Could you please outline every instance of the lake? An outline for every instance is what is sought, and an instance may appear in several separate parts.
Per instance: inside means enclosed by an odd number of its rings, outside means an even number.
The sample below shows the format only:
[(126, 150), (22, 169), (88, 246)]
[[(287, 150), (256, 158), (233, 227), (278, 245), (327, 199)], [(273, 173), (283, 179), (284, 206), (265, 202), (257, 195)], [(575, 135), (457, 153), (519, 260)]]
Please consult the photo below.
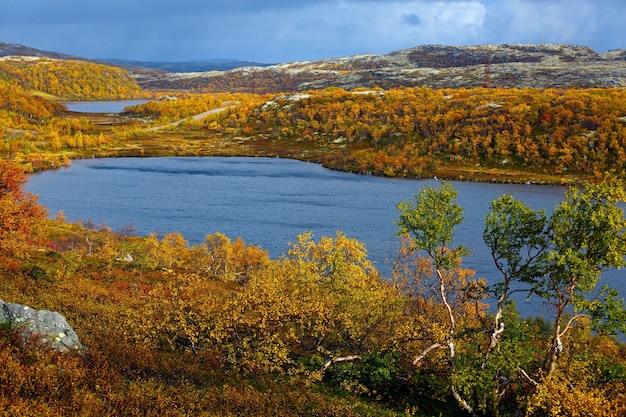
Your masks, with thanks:
[[(332, 171), (317, 164), (277, 158), (168, 157), (164, 158), (123, 158), (76, 160), (68, 168), (32, 174), (25, 189), (40, 196), (39, 202), (48, 207), (53, 218), (61, 209), (69, 221), (92, 220), (98, 223), (104, 222), (114, 230), (132, 224), (139, 234), (179, 232), (192, 244), (200, 243), (206, 235), (221, 231), (232, 239), (240, 236), (248, 243), (260, 246), (276, 257), (284, 253), (301, 232), (312, 231), (315, 237), (332, 236), (339, 230), (365, 244), (370, 258), (385, 276), (389, 275), (390, 265), (386, 260), (393, 258), (398, 246), (395, 221), (398, 217), (397, 204), (426, 185), (437, 185), (439, 181), (394, 179)], [(499, 277), (482, 238), (484, 219), (492, 200), (508, 192), (533, 207), (550, 209), (563, 198), (566, 188), (557, 186), (452, 182), (459, 193), (458, 203), (464, 207), (465, 221), (456, 229), (455, 240), (473, 252), (464, 259), (464, 265), (477, 271), (477, 275), (493, 280)], [(612, 272), (603, 281), (613, 286), (617, 285), (619, 272)], [(622, 283), (621, 293), (626, 294)]]
[(61, 103), (67, 106), (69, 111), (85, 113), (119, 113), (123, 112), (125, 107), (145, 103), (149, 100), (121, 100), (119, 101), (62, 101)]

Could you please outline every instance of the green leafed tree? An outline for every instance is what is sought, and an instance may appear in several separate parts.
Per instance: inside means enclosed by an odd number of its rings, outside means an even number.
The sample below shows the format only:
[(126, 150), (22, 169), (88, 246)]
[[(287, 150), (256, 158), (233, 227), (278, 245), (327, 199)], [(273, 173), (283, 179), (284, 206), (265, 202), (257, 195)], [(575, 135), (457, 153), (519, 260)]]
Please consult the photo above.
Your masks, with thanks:
[(449, 182), (444, 182), (440, 188), (426, 187), (411, 200), (402, 202), (397, 206), (400, 213), (400, 218), (398, 222), (398, 235), (409, 234), (416, 250), (423, 250), (434, 262), (437, 269), (448, 270), (456, 266), (458, 259), (467, 254), (467, 249), (461, 246), (452, 247), (454, 228), (463, 222), (463, 208), (457, 204), (456, 200), (458, 193)]
[[(414, 365), (441, 348), (448, 349), (447, 361), (450, 365), (449, 385), (452, 395), (463, 409), (470, 414), (498, 414), (506, 405), (504, 400), (523, 385), (539, 386), (547, 382), (556, 369), (564, 347), (563, 339), (577, 322), (591, 323), (595, 331), (613, 333), (626, 332), (626, 315), (623, 302), (616, 290), (605, 288), (599, 291), (597, 287), (603, 271), (624, 266), (626, 253), (626, 222), (623, 209), (618, 204), (626, 198), (624, 182), (612, 180), (570, 189), (561, 203), (557, 204), (549, 216), (542, 210), (535, 210), (507, 194), (494, 201), (485, 220), (484, 238), (502, 278), (484, 287), (485, 295), (493, 297), (493, 313), (487, 313), (479, 308), (475, 308), (476, 321), (458, 319), (464, 312), (452, 306), (450, 289), (455, 283), (454, 269), (459, 267), (461, 257), (468, 253), (464, 247), (454, 245), (453, 232), (463, 219), (462, 209), (456, 202), (457, 193), (450, 184), (444, 183), (438, 188), (426, 187), (410, 201), (398, 204), (400, 214), (398, 234), (410, 236), (412, 250), (424, 252), (433, 264), (438, 283), (429, 287), (436, 291), (443, 309), (448, 311), (448, 331), (441, 340), (435, 340), (415, 357)], [(510, 298), (516, 291), (541, 299), (554, 307), (550, 328), (551, 336), (545, 338), (547, 357), (543, 360), (541, 350), (528, 336), (527, 322), (519, 320)], [(463, 296), (470, 297), (472, 291), (470, 282)], [(516, 408), (524, 408), (522, 402)]]
[[(397, 207), (400, 212), (398, 223), (398, 236), (409, 236), (414, 251), (423, 251), (433, 264), (436, 280), (435, 291), (447, 313), (448, 329), (441, 340), (433, 340), (431, 345), (427, 346), (420, 354), (416, 356), (413, 363), (417, 365), (432, 351), (442, 348), (446, 348), (448, 352), (448, 360), (452, 372), (455, 372), (457, 349), (456, 343), (458, 326), (457, 319), (459, 312), (454, 310), (451, 300), (451, 288), (455, 287), (455, 281), (458, 277), (455, 271), (460, 265), (460, 259), (468, 253), (467, 249), (462, 246), (453, 246), (454, 228), (463, 222), (463, 209), (456, 201), (458, 193), (449, 182), (443, 182), (440, 188), (425, 187), (409, 201), (402, 201)], [(461, 407), (469, 413), (474, 413), (473, 407), (461, 395), (456, 385), (453, 381), (450, 385), (451, 393)]]
[(532, 377), (521, 367), (520, 371), (527, 381), (534, 385), (549, 383), (549, 378), (554, 374), (564, 349), (564, 338), (577, 322), (591, 322), (592, 329), (597, 332), (613, 334), (626, 332), (626, 313), (623, 302), (616, 290), (605, 287), (598, 291), (597, 287), (605, 270), (624, 267), (626, 252), (626, 222), (623, 209), (618, 204), (626, 198), (624, 182), (612, 179), (598, 184), (589, 184), (581, 188), (570, 188), (562, 202), (556, 205), (549, 217), (541, 210), (536, 211), (509, 195), (505, 195), (492, 202), (491, 210), (486, 217), (484, 240), (490, 248), (495, 263), (502, 275), (502, 281), (493, 284), (490, 289), (497, 300), (497, 311), (493, 322), (491, 350), (497, 345), (504, 331), (505, 323), (500, 321), (502, 309), (514, 291), (524, 292), (530, 297), (538, 297), (553, 305), (551, 342), (545, 364), (534, 369), (536, 376)]
[[(589, 185), (581, 190), (574, 188), (570, 189), (564, 201), (557, 205), (549, 221), (548, 237), (551, 244), (546, 261), (546, 272), (542, 279), (531, 289), (534, 293), (554, 303), (555, 307), (555, 315), (552, 354), (549, 364), (548, 373), (553, 372), (563, 347), (561, 338), (565, 335), (573, 321), (580, 317), (587, 315), (593, 319), (593, 325), (598, 331), (626, 332), (623, 303), (617, 300), (615, 292), (602, 290), (598, 296), (593, 296), (603, 271), (613, 268), (620, 268), (626, 264), (626, 222), (623, 209), (618, 206), (618, 202), (626, 200), (626, 190), (622, 181), (613, 180), (594, 185)], [(571, 305), (574, 309), (575, 315), (565, 324), (567, 309)]]

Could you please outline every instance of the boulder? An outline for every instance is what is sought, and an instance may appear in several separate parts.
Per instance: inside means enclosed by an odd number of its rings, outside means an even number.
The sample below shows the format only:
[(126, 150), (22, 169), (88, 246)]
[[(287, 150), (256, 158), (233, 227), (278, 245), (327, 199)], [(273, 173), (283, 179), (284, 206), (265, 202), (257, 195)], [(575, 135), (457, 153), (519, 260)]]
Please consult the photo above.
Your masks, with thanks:
[(45, 310), (37, 310), (25, 305), (20, 304), (6, 303), (0, 299), (0, 323), (4, 323), (10, 325), (11, 329), (15, 331), (24, 343), (35, 341), (49, 346), (53, 349), (62, 352), (76, 352), (80, 353), (84, 352), (84, 347), (81, 343), (77, 334), (67, 322), (64, 316), (59, 313)]

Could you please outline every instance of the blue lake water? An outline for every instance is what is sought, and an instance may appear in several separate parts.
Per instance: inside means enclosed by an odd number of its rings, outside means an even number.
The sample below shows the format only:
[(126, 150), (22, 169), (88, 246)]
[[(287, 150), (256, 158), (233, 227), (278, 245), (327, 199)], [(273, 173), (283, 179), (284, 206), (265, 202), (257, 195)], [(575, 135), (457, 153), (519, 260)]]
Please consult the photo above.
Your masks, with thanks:
[[(26, 187), (27, 191), (38, 194), (40, 203), (48, 207), (52, 217), (61, 209), (69, 221), (92, 220), (98, 223), (104, 222), (114, 230), (132, 224), (139, 234), (179, 232), (192, 244), (200, 243), (206, 235), (220, 231), (233, 239), (240, 236), (247, 242), (267, 249), (272, 257), (281, 256), (301, 232), (312, 231), (315, 237), (332, 236), (339, 230), (365, 244), (370, 258), (387, 277), (390, 269), (387, 259), (393, 258), (398, 246), (395, 221), (398, 217), (397, 204), (426, 185), (437, 185), (439, 181), (391, 179), (332, 171), (315, 164), (276, 158), (171, 157), (167, 158), (128, 158), (77, 160), (69, 168), (32, 174)], [(465, 266), (476, 270), (478, 275), (494, 281), (498, 275), (482, 238), (484, 219), (492, 200), (508, 192), (533, 207), (550, 209), (563, 198), (566, 188), (556, 186), (548, 186), (452, 182), (459, 192), (458, 203), (464, 207), (465, 221), (456, 229), (455, 240), (473, 252), (464, 260)], [(619, 287), (622, 294), (626, 294), (621, 273), (616, 271), (607, 275), (603, 282)], [(520, 310), (538, 314), (537, 305), (520, 306)]]
[(69, 111), (85, 113), (119, 113), (123, 112), (125, 107), (145, 103), (149, 100), (122, 100), (120, 101), (63, 101), (62, 103), (66, 105)]

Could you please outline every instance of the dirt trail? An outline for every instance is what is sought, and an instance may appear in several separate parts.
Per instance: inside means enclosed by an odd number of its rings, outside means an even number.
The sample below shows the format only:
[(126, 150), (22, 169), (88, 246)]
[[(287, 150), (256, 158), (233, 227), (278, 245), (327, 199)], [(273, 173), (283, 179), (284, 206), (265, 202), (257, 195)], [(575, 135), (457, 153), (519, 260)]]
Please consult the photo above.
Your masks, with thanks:
[[(192, 116), (192, 119), (196, 121), (200, 120), (210, 115), (222, 112), (230, 108), (234, 107), (234, 106), (239, 103), (233, 102), (228, 105), (212, 109), (196, 115)], [(185, 121), (189, 119), (187, 118), (179, 120), (164, 125), (151, 127), (144, 130), (149, 131), (157, 131), (166, 129), (172, 127), (178, 126)]]

